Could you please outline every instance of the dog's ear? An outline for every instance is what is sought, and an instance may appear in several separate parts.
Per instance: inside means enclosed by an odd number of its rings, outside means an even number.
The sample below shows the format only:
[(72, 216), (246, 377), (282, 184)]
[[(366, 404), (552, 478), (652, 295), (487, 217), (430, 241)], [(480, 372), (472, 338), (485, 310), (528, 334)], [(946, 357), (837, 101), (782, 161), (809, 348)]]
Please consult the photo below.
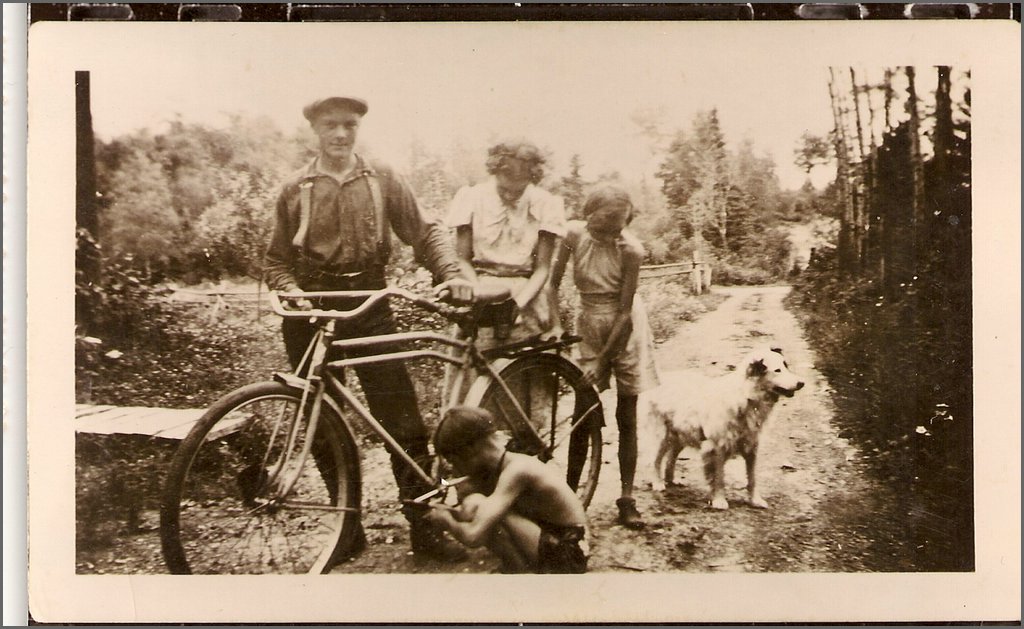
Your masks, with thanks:
[(763, 359), (757, 359), (750, 362), (748, 366), (746, 375), (749, 377), (756, 377), (766, 373), (767, 369)]

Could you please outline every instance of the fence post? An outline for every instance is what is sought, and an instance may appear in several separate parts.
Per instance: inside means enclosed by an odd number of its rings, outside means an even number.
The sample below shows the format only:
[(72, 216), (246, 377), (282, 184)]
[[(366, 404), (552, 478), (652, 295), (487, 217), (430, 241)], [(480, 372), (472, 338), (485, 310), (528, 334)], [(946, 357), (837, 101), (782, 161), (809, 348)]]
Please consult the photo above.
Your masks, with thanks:
[(702, 262), (702, 268), (703, 288), (705, 292), (709, 292), (712, 284), (712, 268), (710, 262)]
[(698, 254), (695, 250), (692, 255), (692, 261), (691, 282), (693, 294), (700, 295), (702, 290), (701, 268)]

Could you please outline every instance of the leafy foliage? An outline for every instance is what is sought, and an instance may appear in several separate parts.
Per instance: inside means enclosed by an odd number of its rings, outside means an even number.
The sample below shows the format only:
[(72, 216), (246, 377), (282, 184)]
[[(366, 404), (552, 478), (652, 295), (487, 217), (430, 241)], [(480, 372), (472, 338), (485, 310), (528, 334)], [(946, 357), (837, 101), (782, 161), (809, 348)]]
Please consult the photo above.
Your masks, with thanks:
[[(252, 275), (262, 254), (254, 249), (255, 240), (270, 230), (275, 191), (284, 177), (310, 155), (300, 149), (310, 138), (300, 133), (290, 139), (264, 120), (233, 117), (225, 130), (174, 120), (165, 132), (155, 136), (143, 130), (97, 146), (97, 186), (101, 201), (99, 242), (116, 255), (130, 255), (134, 264), (152, 271), (197, 280), (241, 273)], [(225, 249), (235, 253), (224, 256)]]
[(697, 113), (689, 131), (678, 131), (670, 144), (657, 174), (667, 205), (667, 214), (651, 224), (649, 246), (655, 260), (686, 258), (693, 250), (701, 251), (701, 257), (712, 259), (725, 273), (715, 274), (720, 281), (746, 283), (771, 281), (785, 276), (789, 269), (790, 253), (786, 230), (780, 223), (788, 213), (792, 214), (793, 199), (780, 191), (773, 160), (769, 155), (756, 155), (752, 141), (743, 140), (734, 152), (729, 150), (722, 132), (716, 110)]
[[(912, 150), (914, 126), (901, 122), (885, 132), (882, 143), (862, 167), (872, 175), (864, 192), (871, 221), (853, 258), (839, 250), (856, 240), (836, 238), (837, 246), (817, 251), (792, 296), (819, 357), (818, 363), (841, 401), (839, 421), (872, 452), (875, 469), (899, 491), (908, 508), (907, 526), (919, 555), (917, 564), (937, 570), (969, 570), (973, 568), (973, 438), (971, 252), (971, 169), (968, 89), (959, 114), (968, 118), (955, 121), (949, 91), (949, 68), (940, 68), (932, 130), (933, 157), (921, 165), (921, 154)], [(832, 212), (850, 232), (857, 224), (841, 208), (853, 205), (843, 194), (857, 189), (838, 180), (817, 202), (837, 206)], [(912, 209), (920, 203), (925, 211), (916, 216)]]
[(81, 336), (91, 335), (121, 347), (135, 348), (145, 345), (160, 345), (165, 338), (167, 325), (171, 318), (162, 298), (168, 291), (164, 288), (153, 284), (150, 278), (134, 264), (131, 255), (106, 258), (102, 256), (102, 251), (86, 230), (78, 230), (78, 249), (90, 251), (89, 255), (99, 257), (103, 269), (101, 282), (97, 283), (90, 281), (82, 272), (76, 273), (76, 298), (77, 334)]
[(798, 145), (794, 150), (794, 162), (808, 174), (817, 166), (829, 163), (832, 159), (832, 145), (828, 139), (805, 132), (798, 141)]

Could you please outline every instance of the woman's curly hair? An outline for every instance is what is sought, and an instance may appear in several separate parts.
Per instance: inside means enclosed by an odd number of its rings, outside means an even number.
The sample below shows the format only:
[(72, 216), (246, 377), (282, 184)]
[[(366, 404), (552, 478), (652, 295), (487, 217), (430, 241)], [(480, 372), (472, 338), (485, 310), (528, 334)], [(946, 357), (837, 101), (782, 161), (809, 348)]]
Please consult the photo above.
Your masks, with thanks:
[(544, 173), (543, 167), (546, 161), (539, 148), (530, 142), (522, 141), (506, 141), (493, 146), (488, 149), (488, 156), (486, 162), (486, 168), (488, 173), (493, 175), (507, 168), (507, 159), (518, 159), (528, 166), (529, 178), (532, 183), (537, 184), (543, 179)]

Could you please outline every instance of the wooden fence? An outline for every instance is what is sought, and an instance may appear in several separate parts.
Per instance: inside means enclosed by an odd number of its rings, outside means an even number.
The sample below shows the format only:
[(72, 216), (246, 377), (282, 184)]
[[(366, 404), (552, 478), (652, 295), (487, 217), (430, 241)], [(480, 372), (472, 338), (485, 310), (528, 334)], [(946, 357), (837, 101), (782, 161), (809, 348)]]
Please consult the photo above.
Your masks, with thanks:
[[(267, 300), (267, 290), (235, 289), (209, 289), (175, 288), (171, 298), (175, 301), (210, 304), (209, 314), (210, 320), (215, 320), (221, 311), (229, 306), (229, 302), (256, 302), (260, 305)], [(698, 295), (710, 290), (712, 279), (712, 268), (710, 263), (701, 260), (695, 255), (691, 261), (656, 265), (642, 265), (640, 272), (640, 279), (650, 279), (680, 275), (690, 275), (690, 284), (692, 293)]]
[(710, 289), (712, 280), (712, 268), (710, 263), (700, 260), (698, 256), (694, 255), (692, 260), (687, 262), (663, 264), (659, 265), (642, 265), (640, 272), (640, 279), (648, 279), (677, 275), (690, 274), (691, 291), (697, 296)]

